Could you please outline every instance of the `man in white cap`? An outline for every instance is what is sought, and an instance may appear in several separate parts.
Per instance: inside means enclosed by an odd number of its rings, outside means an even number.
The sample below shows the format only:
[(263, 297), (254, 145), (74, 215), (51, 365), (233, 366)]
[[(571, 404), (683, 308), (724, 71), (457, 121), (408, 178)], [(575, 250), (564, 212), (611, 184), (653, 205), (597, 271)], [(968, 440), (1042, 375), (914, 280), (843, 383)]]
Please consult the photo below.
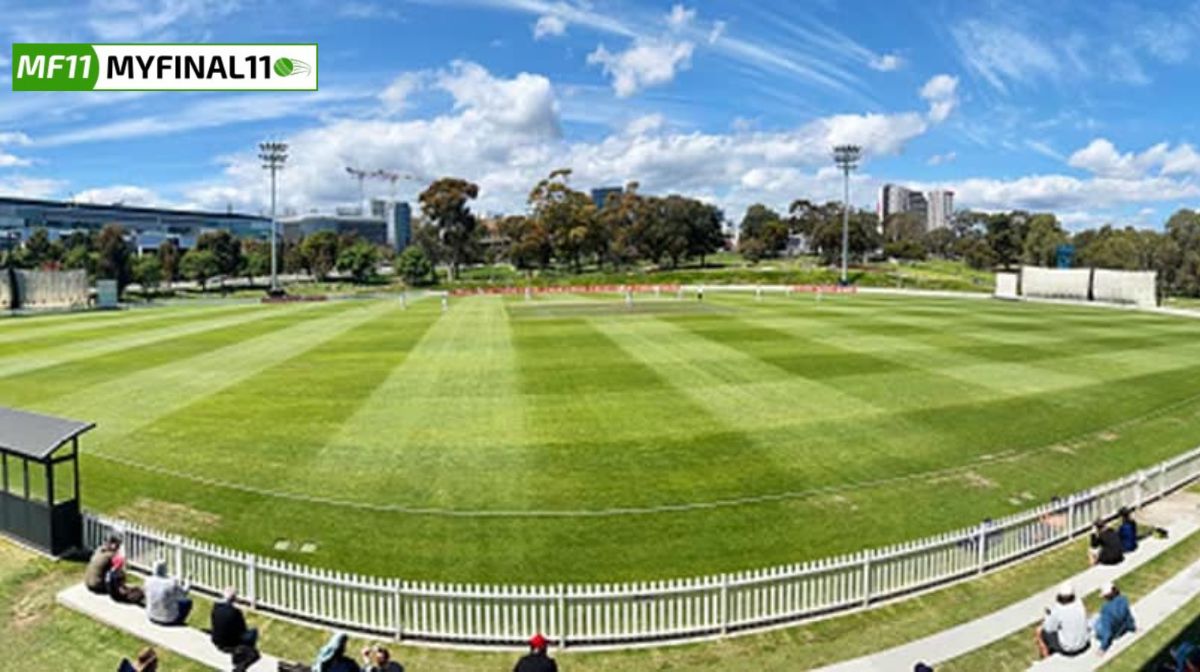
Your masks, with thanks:
[(1085, 609), (1081, 601), (1076, 598), (1074, 587), (1070, 582), (1065, 582), (1058, 588), (1055, 604), (1046, 609), (1046, 616), (1042, 624), (1035, 629), (1035, 638), (1040, 656), (1044, 658), (1054, 654), (1074, 656), (1084, 652), (1090, 644), (1090, 633)]
[(1101, 594), (1105, 601), (1094, 622), (1093, 628), (1095, 632), (1099, 646), (1098, 654), (1103, 655), (1111, 646), (1116, 639), (1125, 634), (1136, 630), (1136, 624), (1130, 609), (1128, 599), (1121, 594), (1113, 582), (1109, 581), (1104, 584), (1101, 589)]

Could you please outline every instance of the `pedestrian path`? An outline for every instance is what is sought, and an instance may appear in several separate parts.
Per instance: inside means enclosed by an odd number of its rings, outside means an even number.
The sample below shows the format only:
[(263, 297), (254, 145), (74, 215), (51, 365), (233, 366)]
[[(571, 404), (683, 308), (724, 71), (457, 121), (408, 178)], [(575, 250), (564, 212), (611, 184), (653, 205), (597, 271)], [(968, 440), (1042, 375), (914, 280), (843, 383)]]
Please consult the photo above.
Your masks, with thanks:
[[(1016, 631), (1033, 627), (1046, 607), (1053, 602), (1057, 585), (1048, 587), (1021, 601), (982, 617), (923, 638), (873, 654), (822, 668), (826, 672), (892, 672), (912, 669), (915, 663), (924, 662), (934, 666), (988, 645)], [(1176, 494), (1147, 508), (1141, 513), (1142, 520), (1168, 530), (1167, 538), (1148, 538), (1119, 566), (1092, 566), (1071, 579), (1079, 595), (1085, 595), (1097, 591), (1107, 581), (1119, 582), (1121, 577), (1142, 566), (1200, 529), (1200, 496), (1185, 492)], [(1179, 593), (1165, 592), (1152, 603), (1155, 609), (1164, 608), (1172, 598), (1175, 609), (1187, 601)], [(1151, 617), (1149, 612), (1144, 616), (1135, 610), (1135, 616), (1140, 620)], [(1097, 656), (1089, 654), (1096, 665), (1101, 662)]]
[(1057, 656), (1046, 659), (1029, 667), (1038, 672), (1060, 671), (1094, 670), (1126, 649), (1176, 611), (1200, 594), (1200, 562), (1199, 560), (1132, 605), (1131, 609), (1138, 628), (1137, 632), (1122, 637), (1116, 640), (1103, 657), (1092, 652), (1072, 658)]
[[(231, 668), (230, 655), (218, 650), (204, 632), (188, 627), (167, 627), (151, 623), (147, 618), (143, 609), (134, 605), (118, 604), (106, 596), (91, 593), (81, 584), (77, 584), (60, 592), (57, 597), (58, 604), (81, 613), (103, 624), (123, 631), (160, 649), (167, 650), (190, 659), (215, 670), (227, 670)], [(261, 659), (250, 668), (251, 672), (265, 672), (277, 670), (280, 661), (264, 654)], [(115, 669), (118, 661), (113, 661), (108, 669)]]

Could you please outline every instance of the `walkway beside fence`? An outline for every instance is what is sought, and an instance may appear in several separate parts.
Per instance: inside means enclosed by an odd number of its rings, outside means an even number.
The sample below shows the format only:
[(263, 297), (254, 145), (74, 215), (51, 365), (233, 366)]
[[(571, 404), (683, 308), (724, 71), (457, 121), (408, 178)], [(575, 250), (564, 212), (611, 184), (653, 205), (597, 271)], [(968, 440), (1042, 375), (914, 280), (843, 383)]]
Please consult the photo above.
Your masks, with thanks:
[[(1031, 630), (1047, 606), (1053, 603), (1057, 589), (1057, 583), (1025, 599), (980, 618), (912, 642), (870, 655), (822, 668), (823, 672), (894, 672), (898, 670), (911, 670), (916, 662), (924, 662), (933, 666), (984, 647), (1017, 631)], [(1098, 591), (1105, 581), (1118, 581), (1121, 577), (1149, 562), (1200, 529), (1200, 497), (1189, 493), (1179, 493), (1150, 506), (1141, 518), (1168, 530), (1168, 539), (1148, 538), (1143, 540), (1136, 552), (1128, 556), (1120, 565), (1091, 567), (1072, 578), (1078, 596)], [(1030, 654), (1033, 658), (1033, 642), (1030, 634)], [(1079, 559), (1081, 565), (1087, 561), (1082, 552)], [(1102, 660), (1089, 652), (1088, 659)], [(1139, 622), (1139, 628), (1149, 627)]]

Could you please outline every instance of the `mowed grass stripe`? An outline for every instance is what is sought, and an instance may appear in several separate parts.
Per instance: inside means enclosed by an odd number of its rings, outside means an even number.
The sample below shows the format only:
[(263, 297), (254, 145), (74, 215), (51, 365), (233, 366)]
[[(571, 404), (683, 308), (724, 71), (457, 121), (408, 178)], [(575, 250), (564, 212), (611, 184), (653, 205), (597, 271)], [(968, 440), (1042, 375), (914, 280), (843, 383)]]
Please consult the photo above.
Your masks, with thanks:
[(113, 311), (104, 314), (114, 318), (102, 321), (88, 320), (31, 325), (21, 330), (0, 331), (0, 357), (25, 350), (59, 344), (66, 341), (77, 342), (101, 337), (115, 330), (124, 331), (136, 326), (147, 328), (159, 323), (184, 321), (190, 319), (210, 319), (214, 316), (254, 308), (256, 304), (223, 304), (214, 306), (178, 307), (157, 307), (140, 309), (123, 314)]
[(264, 318), (154, 342), (130, 351), (112, 351), (88, 358), (74, 360), (8, 377), (0, 387), (0, 402), (11, 406), (33, 408), (50, 399), (70, 394), (145, 370), (180, 361), (260, 335), (307, 318), (309, 312), (293, 310), (288, 307), (262, 307), (258, 309), (271, 312)]
[(458, 300), (432, 324), (409, 354), (349, 419), (309, 466), (317, 473), (350, 469), (360, 475), (356, 491), (369, 501), (399, 502), (416, 506), (490, 509), (509, 506), (524, 507), (532, 493), (515, 477), (534, 468), (527, 450), (528, 428), (519, 389), (515, 350), (502, 298), (476, 295)]
[[(0, 379), (65, 363), (99, 356), (110, 353), (127, 351), (165, 340), (181, 336), (201, 333), (237, 324), (268, 318), (273, 314), (268, 310), (238, 312), (231, 315), (223, 315), (213, 319), (189, 319), (184, 316), (182, 325), (169, 323), (159, 328), (147, 330), (134, 330), (83, 343), (67, 343), (26, 354), (19, 357), (0, 360)], [(311, 306), (283, 307), (293, 310), (309, 310)]]
[[(779, 476), (767, 455), (760, 455), (751, 437), (737, 430), (683, 394), (652, 368), (636, 359), (586, 319), (526, 320), (514, 322), (523, 396), (533, 447), (554, 475), (552, 486), (542, 488), (541, 510), (599, 510), (632, 507), (651, 507), (742, 496), (757, 491)], [(568, 470), (555, 465), (572, 465)]]
[[(165, 463), (175, 469), (251, 487), (297, 493), (318, 493), (331, 482), (330, 473), (311, 467), (325, 445), (376, 389), (434, 319), (429, 301), (403, 311), (396, 302), (373, 302), (336, 316), (337, 325), (322, 326), (320, 333), (294, 331), (278, 335), (288, 339), (276, 347), (289, 355), (234, 383), (197, 399), (144, 429), (133, 442), (150, 447), (176, 442), (177, 427), (187, 426), (194, 454), (213, 457), (195, 461), (172, 456)], [(250, 452), (257, 472), (271, 474), (270, 483), (246, 475), (240, 467)], [(327, 493), (323, 495), (343, 499), (358, 499), (355, 492)], [(350, 464), (338, 473), (354, 474)]]
[[(193, 452), (189, 441), (190, 429), (182, 417), (168, 423), (166, 430), (150, 431), (146, 427), (194, 403), (246, 379), (275, 364), (309, 349), (379, 313), (381, 305), (317, 304), (312, 307), (289, 308), (299, 318), (292, 323), (279, 324), (275, 330), (182, 360), (145, 370), (60, 397), (45, 405), (45, 411), (90, 419), (99, 426), (87, 445), (103, 453), (141, 459), (168, 466), (181, 457), (193, 462), (199, 453)], [(212, 455), (204, 458), (219, 460), (222, 456)]]

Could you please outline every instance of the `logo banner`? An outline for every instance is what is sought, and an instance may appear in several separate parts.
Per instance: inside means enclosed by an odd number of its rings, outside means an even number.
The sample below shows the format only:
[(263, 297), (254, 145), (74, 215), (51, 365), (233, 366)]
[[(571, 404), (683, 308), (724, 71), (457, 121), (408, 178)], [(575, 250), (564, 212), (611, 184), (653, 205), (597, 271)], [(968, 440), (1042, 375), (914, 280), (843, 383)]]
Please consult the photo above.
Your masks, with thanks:
[(30, 44), (12, 44), (11, 70), (13, 91), (316, 91), (318, 87), (317, 44)]

